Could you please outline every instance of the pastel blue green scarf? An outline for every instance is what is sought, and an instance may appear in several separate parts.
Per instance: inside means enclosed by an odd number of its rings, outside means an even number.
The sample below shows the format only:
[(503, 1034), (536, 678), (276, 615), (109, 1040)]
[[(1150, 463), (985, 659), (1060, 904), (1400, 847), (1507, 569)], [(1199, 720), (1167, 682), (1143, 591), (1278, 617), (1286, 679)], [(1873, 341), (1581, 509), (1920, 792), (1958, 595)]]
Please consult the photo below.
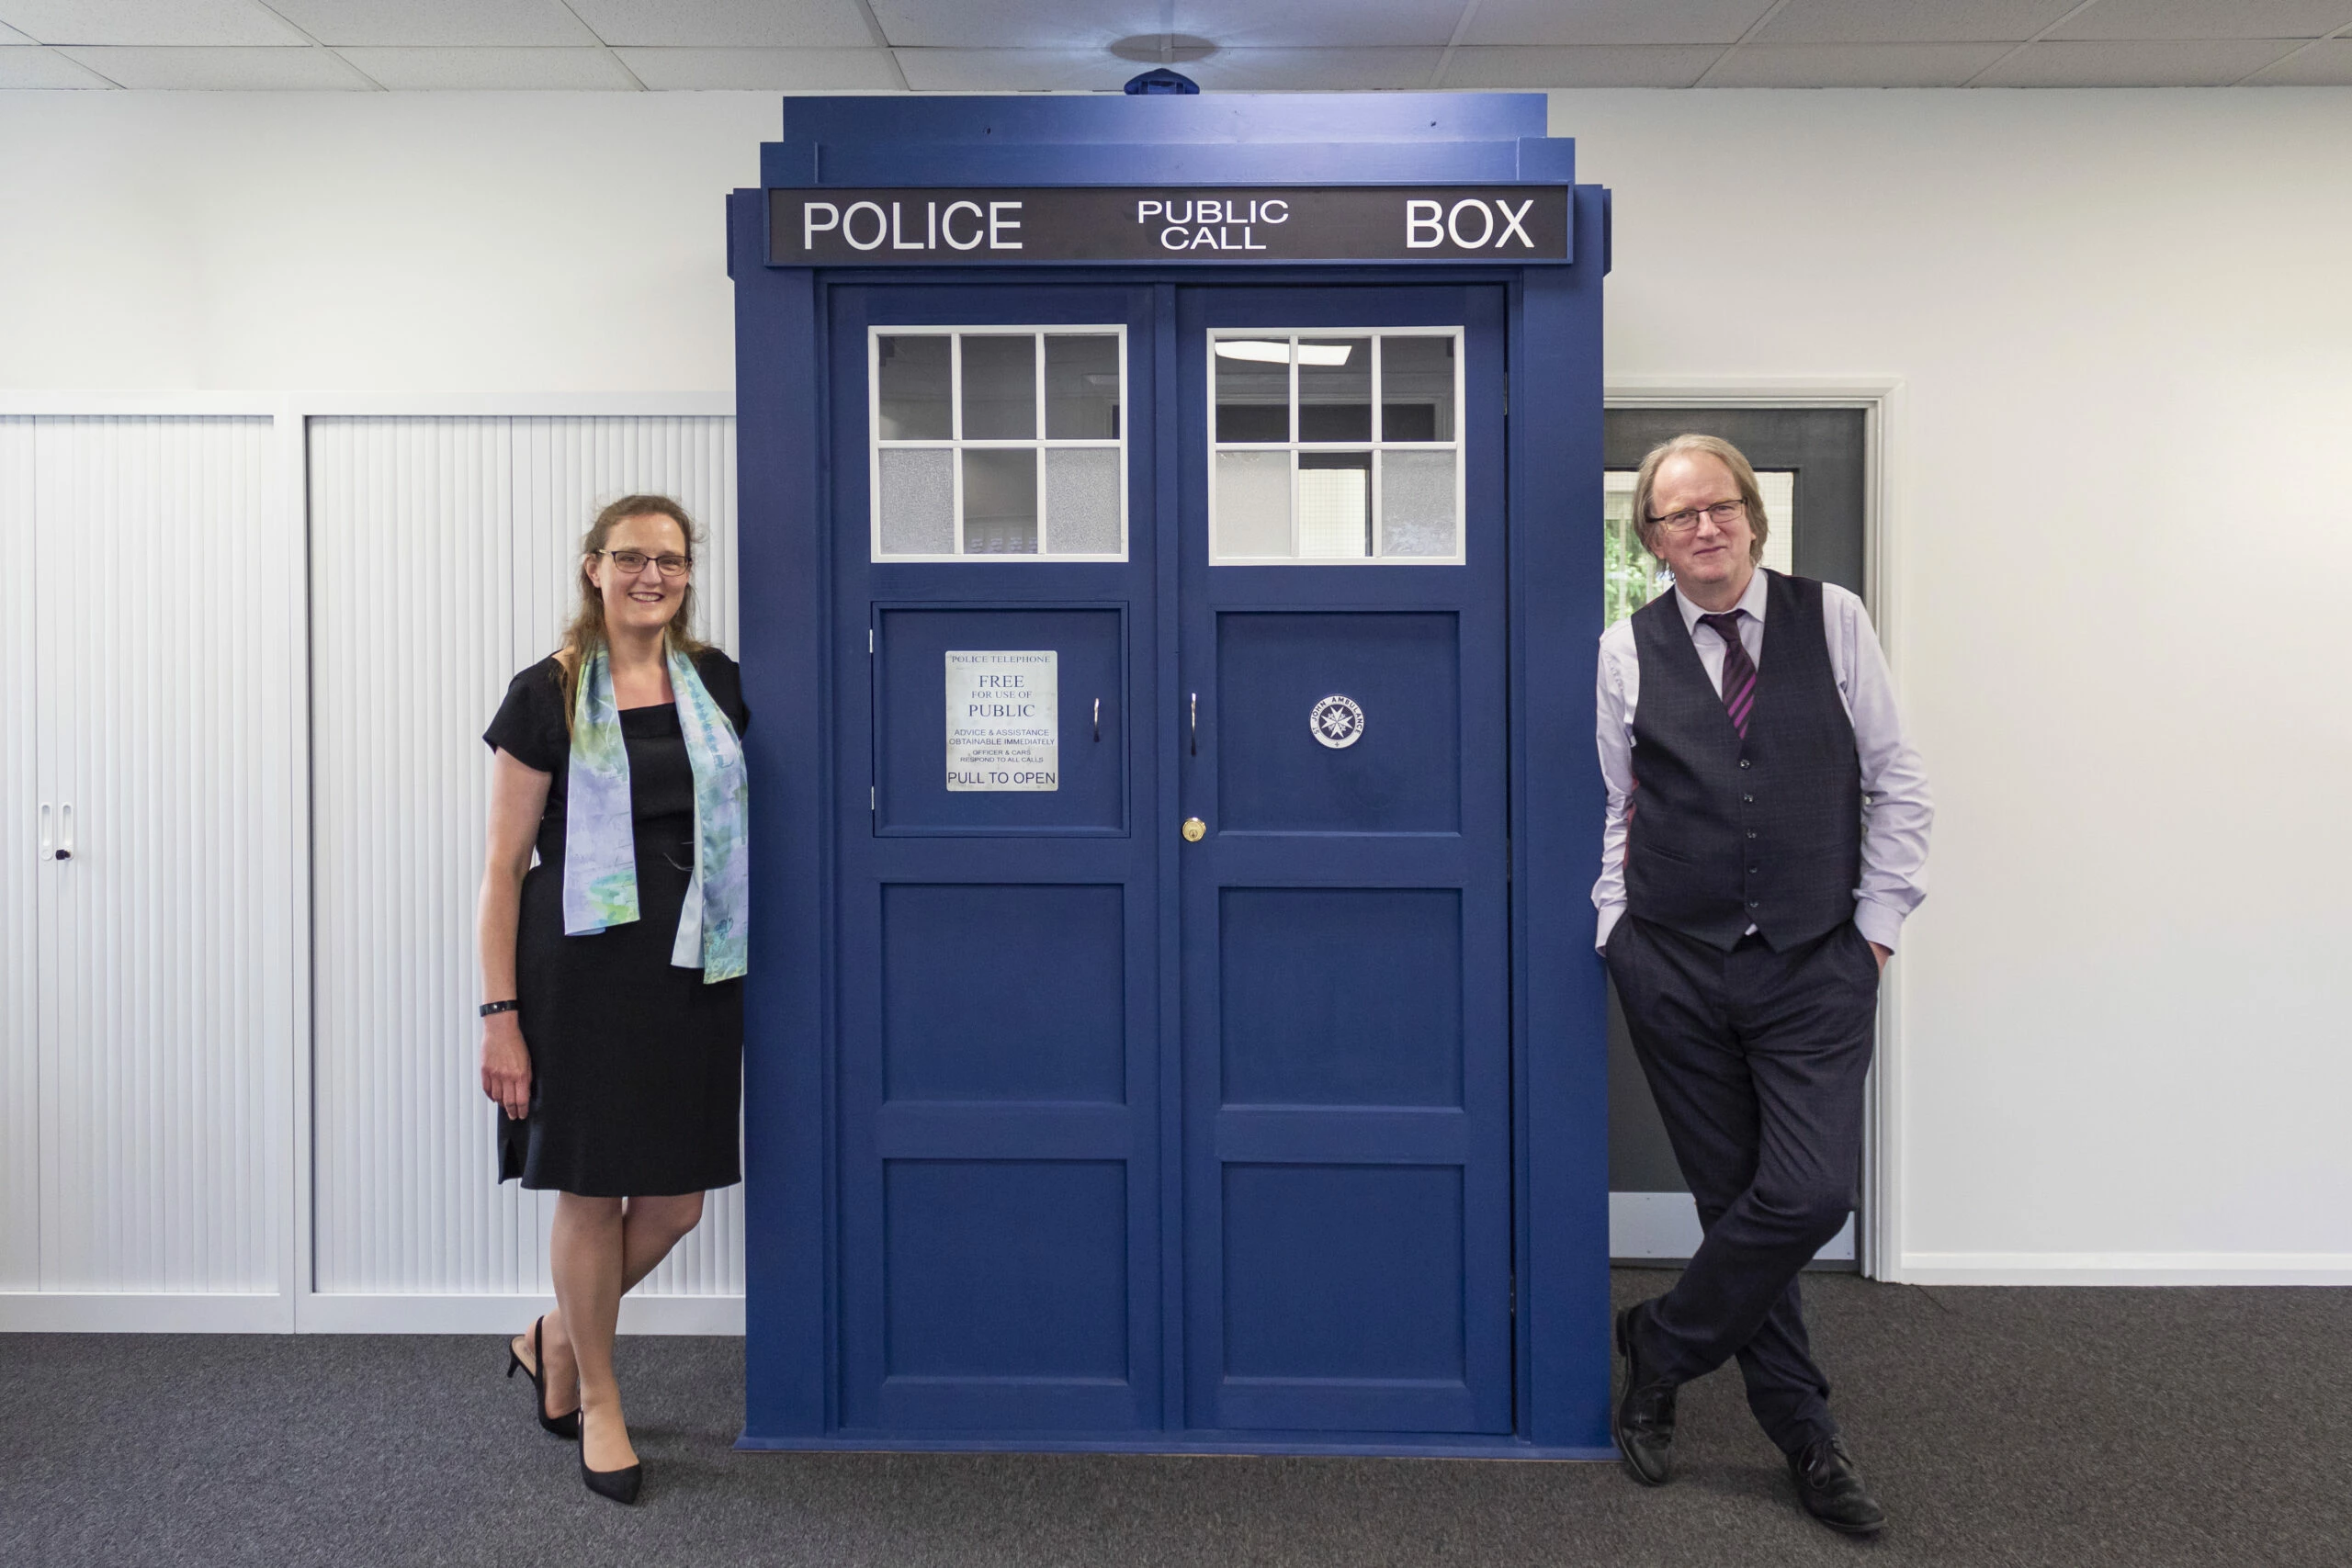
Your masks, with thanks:
[[(673, 966), (703, 969), (706, 984), (734, 978), (746, 973), (748, 893), (748, 787), (742, 748), (729, 720), (710, 696), (690, 658), (673, 647), (668, 650), (669, 671), (694, 780), (696, 855), (671, 957)], [(563, 912), (566, 935), (594, 934), (639, 919), (629, 767), (606, 651), (599, 646), (586, 656), (577, 680), (568, 778)]]

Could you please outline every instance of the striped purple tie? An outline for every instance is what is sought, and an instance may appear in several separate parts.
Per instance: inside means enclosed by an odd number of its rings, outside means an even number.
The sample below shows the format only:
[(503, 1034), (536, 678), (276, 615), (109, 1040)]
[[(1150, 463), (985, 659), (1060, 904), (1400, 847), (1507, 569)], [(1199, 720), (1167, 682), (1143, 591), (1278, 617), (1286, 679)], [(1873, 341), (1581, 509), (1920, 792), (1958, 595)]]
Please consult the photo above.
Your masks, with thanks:
[(1722, 668), (1721, 692), (1726, 711), (1738, 735), (1744, 741), (1754, 704), (1758, 671), (1740, 640), (1738, 626), (1739, 611), (1705, 615), (1699, 619), (1720, 637), (1725, 647)]

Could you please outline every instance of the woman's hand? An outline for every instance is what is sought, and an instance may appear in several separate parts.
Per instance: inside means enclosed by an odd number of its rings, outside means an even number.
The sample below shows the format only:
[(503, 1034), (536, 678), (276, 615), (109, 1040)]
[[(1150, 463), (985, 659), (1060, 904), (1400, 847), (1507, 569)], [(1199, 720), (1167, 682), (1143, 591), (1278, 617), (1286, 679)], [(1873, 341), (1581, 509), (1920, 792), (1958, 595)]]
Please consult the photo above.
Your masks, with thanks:
[(493, 1014), (484, 1021), (481, 1055), (481, 1083), (484, 1092), (514, 1120), (522, 1120), (528, 1115), (532, 1070), (530, 1056), (514, 1011)]

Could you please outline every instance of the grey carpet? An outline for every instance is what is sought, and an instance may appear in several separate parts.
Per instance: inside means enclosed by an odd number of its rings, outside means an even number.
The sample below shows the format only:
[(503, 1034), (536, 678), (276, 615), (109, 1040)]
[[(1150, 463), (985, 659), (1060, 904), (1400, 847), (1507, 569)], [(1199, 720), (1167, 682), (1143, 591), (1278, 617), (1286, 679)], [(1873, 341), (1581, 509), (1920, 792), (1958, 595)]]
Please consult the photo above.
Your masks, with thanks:
[[(625, 1510), (584, 1494), (571, 1448), (537, 1430), (522, 1382), (500, 1380), (501, 1343), (483, 1337), (0, 1336), (0, 1562), (9, 1568), (220, 1564), (815, 1565), (834, 1568), (1237, 1564), (1351, 1568), (1405, 1565), (1935, 1563), (1939, 1564), (2342, 1564), (2352, 1561), (2352, 1292), (2309, 1290), (1921, 1290), (1810, 1275), (1810, 1318), (1851, 1447), (1893, 1516), (1886, 1535), (1868, 1545), (1835, 1538), (1799, 1515), (1778, 1457), (1753, 1427), (1732, 1371), (1685, 1391), (1679, 1481), (1657, 1492), (1636, 1488), (1615, 1465), (1386, 1460), (747, 1454), (731, 1450), (741, 1416), (741, 1344), (714, 1338), (627, 1340), (621, 1365), (648, 1481), (640, 1506)], [(1621, 1301), (1662, 1288), (1664, 1273), (1620, 1271)]]

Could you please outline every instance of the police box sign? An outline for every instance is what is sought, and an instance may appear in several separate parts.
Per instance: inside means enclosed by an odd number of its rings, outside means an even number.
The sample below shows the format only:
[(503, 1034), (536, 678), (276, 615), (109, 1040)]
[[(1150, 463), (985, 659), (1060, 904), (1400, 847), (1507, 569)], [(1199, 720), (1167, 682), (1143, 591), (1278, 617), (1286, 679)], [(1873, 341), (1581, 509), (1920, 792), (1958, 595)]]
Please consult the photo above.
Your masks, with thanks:
[(771, 189), (771, 264), (785, 265), (881, 265), (1046, 263), (1499, 261), (1562, 263), (1570, 260), (1568, 188), (1561, 185), (1432, 187), (1057, 187), (995, 189)]

